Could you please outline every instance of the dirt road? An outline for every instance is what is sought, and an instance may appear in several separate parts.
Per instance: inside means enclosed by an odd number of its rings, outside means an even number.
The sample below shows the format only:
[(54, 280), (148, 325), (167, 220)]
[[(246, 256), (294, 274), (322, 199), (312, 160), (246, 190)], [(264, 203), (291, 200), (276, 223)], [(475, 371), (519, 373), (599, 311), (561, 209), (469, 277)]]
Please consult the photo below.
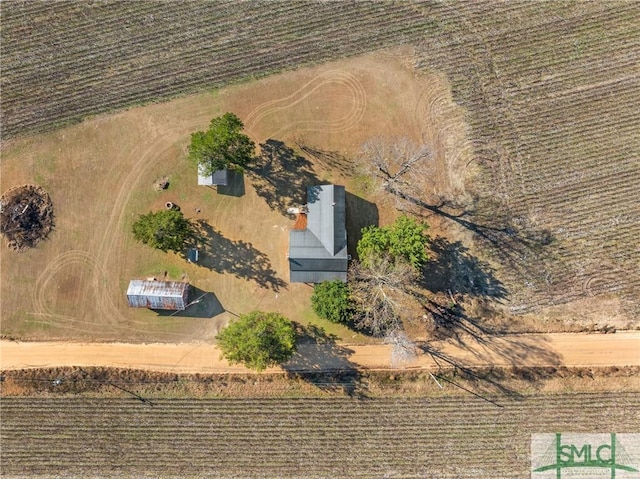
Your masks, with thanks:
[[(640, 365), (640, 332), (620, 332), (615, 334), (545, 334), (517, 335), (460, 341), (456, 344), (437, 342), (421, 351), (415, 361), (400, 365), (406, 368), (434, 368), (440, 365), (454, 364), (467, 367), (490, 366), (613, 366)], [(53, 342), (21, 342), (2, 340), (0, 344), (0, 370), (72, 366), (105, 366), (188, 373), (247, 372), (244, 367), (232, 365), (221, 359), (217, 346), (203, 343), (163, 344), (87, 343)], [(382, 369), (391, 367), (391, 347), (387, 345), (364, 345), (306, 344), (300, 346), (297, 354), (285, 367), (289, 370), (324, 370), (349, 368)]]

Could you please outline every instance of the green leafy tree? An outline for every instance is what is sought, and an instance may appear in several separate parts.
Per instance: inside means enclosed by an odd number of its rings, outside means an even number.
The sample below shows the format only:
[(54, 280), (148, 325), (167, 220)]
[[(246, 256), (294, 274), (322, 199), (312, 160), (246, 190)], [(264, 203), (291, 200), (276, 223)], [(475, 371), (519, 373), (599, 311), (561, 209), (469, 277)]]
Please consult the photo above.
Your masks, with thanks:
[(402, 214), (392, 225), (385, 227), (370, 226), (362, 229), (362, 237), (358, 243), (357, 248), (358, 255), (362, 264), (366, 266), (371, 263), (372, 259), (384, 257), (392, 261), (400, 259), (406, 261), (415, 268), (418, 269), (429, 259), (426, 248), (430, 240), (427, 233), (428, 225)]
[(185, 241), (193, 235), (193, 227), (189, 220), (183, 216), (182, 212), (175, 210), (165, 210), (157, 212), (151, 212), (145, 215), (140, 215), (137, 221), (133, 224), (132, 229), (135, 239), (143, 243), (166, 252), (168, 250), (179, 252), (183, 249)]
[(388, 255), (389, 249), (390, 236), (387, 228), (383, 228), (374, 226), (369, 226), (362, 229), (362, 236), (357, 245), (357, 253), (362, 264), (370, 264), (373, 258), (384, 257)]
[(206, 132), (199, 131), (192, 133), (189, 148), (189, 157), (200, 166), (204, 175), (211, 175), (214, 171), (228, 168), (234, 165), (241, 168), (247, 165), (254, 155), (255, 144), (248, 136), (242, 133), (243, 125), (242, 121), (233, 113), (227, 113), (211, 120), (209, 128)]
[(249, 368), (261, 371), (271, 366), (275, 366), (287, 361), (294, 353), (296, 349), (296, 335), (293, 323), (278, 313), (270, 313), (256, 311), (243, 315), (233, 321), (217, 335), (216, 339), (224, 357), (231, 363), (240, 363)]
[(327, 281), (315, 285), (311, 300), (313, 309), (320, 317), (336, 323), (347, 323), (351, 319), (353, 312), (348, 286), (343, 282), (339, 280)]
[(414, 268), (420, 268), (429, 258), (426, 249), (430, 239), (427, 234), (428, 226), (424, 223), (416, 220), (405, 215), (401, 215), (389, 229), (389, 254), (394, 258), (403, 258), (409, 262)]

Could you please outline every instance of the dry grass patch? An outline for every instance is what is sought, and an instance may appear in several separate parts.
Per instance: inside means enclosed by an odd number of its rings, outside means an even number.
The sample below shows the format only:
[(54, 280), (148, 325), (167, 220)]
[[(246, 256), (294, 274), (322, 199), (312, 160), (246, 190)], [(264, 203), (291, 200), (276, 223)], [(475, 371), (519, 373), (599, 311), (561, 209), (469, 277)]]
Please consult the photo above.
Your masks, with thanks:
[[(342, 327), (322, 323), (310, 310), (310, 286), (288, 283), (287, 244), (292, 220), (282, 208), (298, 200), (306, 184), (332, 182), (346, 184), (350, 193), (350, 245), (353, 249), (360, 228), (370, 223), (390, 221), (396, 213), (393, 207), (380, 202), (358, 179), (357, 157), (360, 146), (369, 136), (382, 134), (408, 136), (418, 143), (424, 135), (424, 117), (415, 114), (416, 98), (448, 97), (441, 76), (416, 76), (408, 65), (409, 50), (393, 50), (280, 75), (222, 90), (87, 120), (82, 124), (44, 135), (12, 140), (3, 145), (1, 189), (38, 179), (49, 190), (56, 209), (56, 229), (49, 241), (21, 255), (2, 249), (2, 298), (2, 327), (4, 335), (37, 339), (70, 339), (148, 341), (210, 340), (231, 316), (255, 309), (272, 310), (304, 323), (312, 321), (353, 342), (364, 339)], [(234, 178), (230, 189), (217, 191), (196, 185), (195, 167), (185, 159), (189, 135), (224, 111), (233, 111), (245, 121), (247, 133), (259, 144), (275, 144), (275, 157), (268, 165), (262, 156), (254, 166)], [(133, 241), (130, 226), (140, 213), (161, 209), (168, 200), (174, 203), (199, 226), (206, 240), (201, 242), (202, 259), (199, 264), (188, 264), (181, 255), (159, 253)], [(152, 311), (128, 309), (124, 292), (130, 278), (150, 276), (191, 281), (208, 300), (183, 314), (159, 315)], [(429, 128), (448, 125), (456, 116), (434, 114)], [(439, 155), (442, 175), (446, 176), (447, 151)], [(166, 176), (169, 188), (157, 190), (153, 185)]]

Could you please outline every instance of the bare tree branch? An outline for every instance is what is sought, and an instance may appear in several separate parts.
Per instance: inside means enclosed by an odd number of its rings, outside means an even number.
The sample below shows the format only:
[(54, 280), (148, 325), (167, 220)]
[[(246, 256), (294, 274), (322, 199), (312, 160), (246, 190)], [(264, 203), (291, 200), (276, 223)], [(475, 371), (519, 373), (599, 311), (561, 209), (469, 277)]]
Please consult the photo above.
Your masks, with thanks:
[(401, 328), (403, 305), (409, 295), (410, 289), (417, 279), (419, 273), (409, 264), (401, 261), (391, 262), (385, 258), (375, 258), (366, 267), (356, 262), (350, 271), (350, 286), (351, 296), (357, 306), (357, 322), (358, 326), (369, 329), (374, 336), (383, 336), (389, 331)]
[(377, 181), (378, 188), (389, 193), (409, 195), (419, 188), (421, 181), (428, 173), (432, 158), (432, 151), (425, 145), (417, 146), (407, 138), (393, 139), (388, 139), (380, 137), (376, 137), (367, 141), (362, 148), (362, 155), (369, 166), (369, 171)]
[(400, 329), (394, 329), (385, 334), (384, 343), (392, 345), (391, 362), (392, 367), (397, 367), (403, 364), (412, 362), (417, 356), (417, 349), (416, 345), (408, 336), (404, 330)]

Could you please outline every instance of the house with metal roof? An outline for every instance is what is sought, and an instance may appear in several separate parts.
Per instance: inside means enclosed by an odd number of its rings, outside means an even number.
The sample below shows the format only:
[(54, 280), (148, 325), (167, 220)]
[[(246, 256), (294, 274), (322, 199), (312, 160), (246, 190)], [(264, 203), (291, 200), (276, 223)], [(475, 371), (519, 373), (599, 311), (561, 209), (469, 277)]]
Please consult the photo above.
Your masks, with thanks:
[(176, 310), (185, 310), (188, 304), (189, 284), (185, 282), (171, 281), (141, 280), (131, 280), (128, 287), (127, 294), (128, 303), (130, 307), (135, 307), (155, 309)]
[(347, 246), (346, 215), (346, 194), (344, 186), (334, 185), (319, 185), (307, 187), (306, 223), (297, 221), (296, 224), (301, 224), (303, 229), (292, 229), (290, 233), (289, 252), (290, 282), (319, 283), (324, 281), (339, 280), (346, 282), (348, 261)]
[(198, 165), (198, 185), (207, 186), (229, 186), (229, 169), (215, 170), (212, 175), (205, 175), (203, 169), (202, 165)]

